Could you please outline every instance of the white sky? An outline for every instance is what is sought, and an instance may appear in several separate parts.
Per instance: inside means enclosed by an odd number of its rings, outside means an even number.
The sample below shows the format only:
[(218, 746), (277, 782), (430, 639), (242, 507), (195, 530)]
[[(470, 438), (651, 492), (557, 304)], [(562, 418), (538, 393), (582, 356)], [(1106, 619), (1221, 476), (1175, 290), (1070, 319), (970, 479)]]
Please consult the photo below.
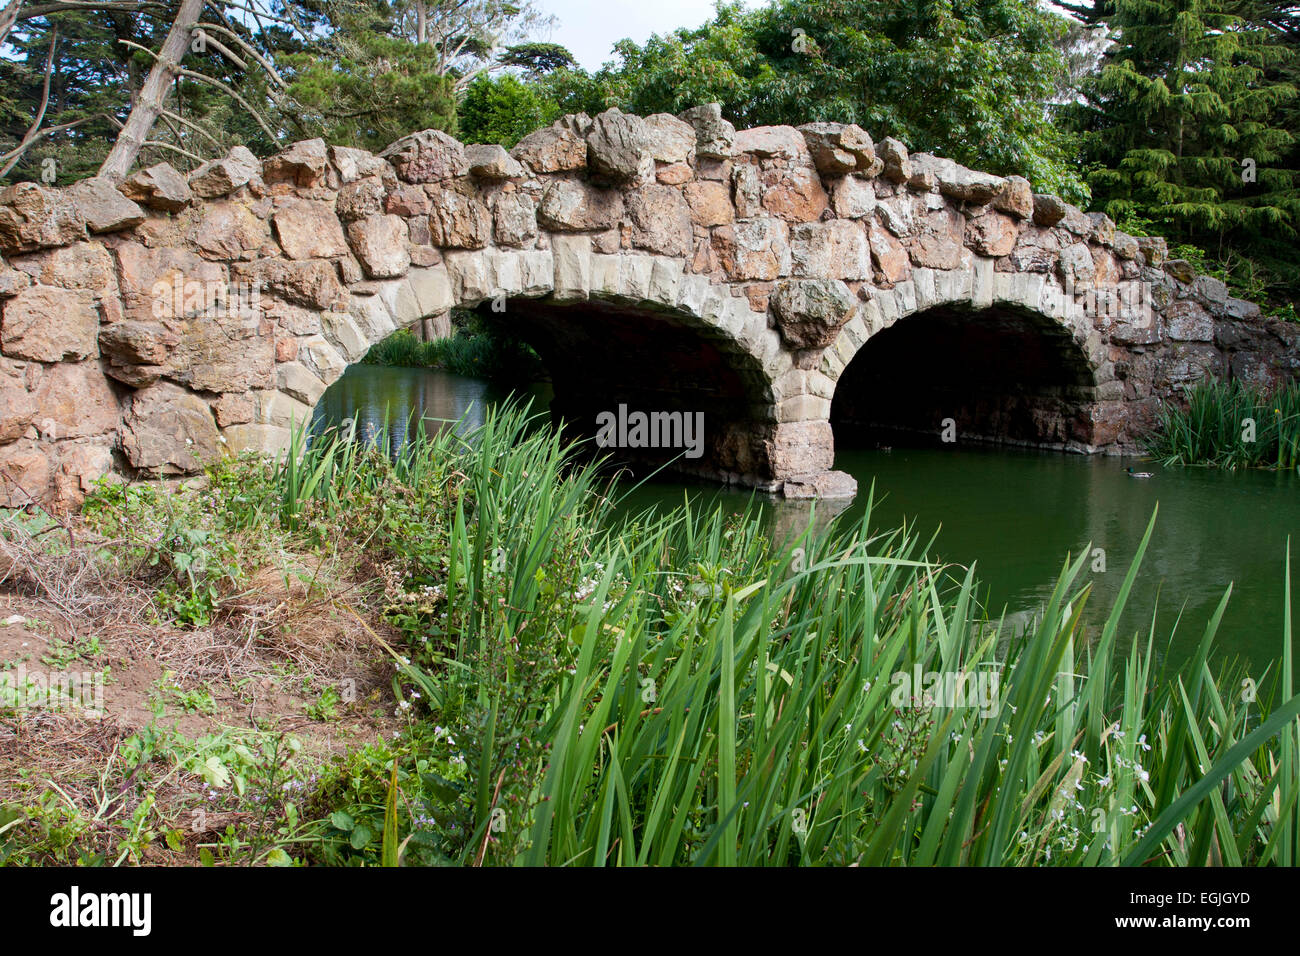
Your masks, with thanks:
[[(713, 16), (713, 0), (538, 0), (538, 8), (557, 17), (558, 23), (548, 40), (564, 45), (573, 53), (580, 66), (590, 71), (597, 69), (606, 61), (616, 59), (611, 48), (616, 41), (627, 37), (641, 44), (653, 33), (665, 34), (679, 27), (697, 27)], [(753, 8), (764, 0), (749, 0), (748, 7)]]

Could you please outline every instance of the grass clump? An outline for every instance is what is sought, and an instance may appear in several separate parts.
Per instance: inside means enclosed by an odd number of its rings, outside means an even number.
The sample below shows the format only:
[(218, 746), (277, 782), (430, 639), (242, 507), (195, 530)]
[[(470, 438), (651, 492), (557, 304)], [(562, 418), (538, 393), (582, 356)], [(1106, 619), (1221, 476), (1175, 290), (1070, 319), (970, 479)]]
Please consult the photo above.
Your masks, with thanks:
[[(229, 821), (202, 840), (201, 861), (343, 865), (1294, 865), (1300, 847), (1300, 696), (1294, 695), (1290, 613), (1279, 637), (1280, 666), (1246, 685), (1241, 669), (1210, 667), (1226, 594), (1190, 662), (1167, 669), (1157, 635), (1122, 635), (1118, 627), (1156, 517), (1100, 630), (1084, 625), (1086, 555), (1069, 557), (1033, 628), (1015, 634), (982, 607), (976, 571), (941, 564), (910, 531), (873, 533), (871, 515), (779, 541), (768, 537), (757, 514), (677, 509), (616, 520), (615, 488), (554, 431), (532, 427), (521, 409), (494, 409), (480, 428), (418, 435), (394, 456), (326, 434), (309, 442), (302, 430), (280, 461), (234, 460), (213, 471), (206, 513), (214, 536), (278, 541), (283, 549), (336, 549), (361, 586), (324, 595), (332, 614), (363, 629), (386, 662), (394, 729), (325, 759), (307, 761), (279, 737), (178, 739), (140, 733), (117, 748), (140, 767), (141, 741), (152, 741), (148, 765), (188, 782)], [(79, 823), (47, 792), (1, 827), (57, 830), (58, 858), (77, 859)], [(172, 556), (159, 559), (158, 587), (188, 587), (186, 569)], [(250, 574), (233, 585), (221, 577), (211, 618), (220, 622)], [(181, 826), (151, 803), (141, 812), (151, 833), (174, 833)], [(310, 707), (317, 716), (337, 706), (316, 689)], [(976, 697), (948, 697), (947, 686), (982, 688)], [(159, 547), (160, 517), (141, 546)], [(267, 795), (276, 799), (248, 804), (235, 791)], [(118, 858), (122, 850), (99, 848), (97, 859)]]
[(1292, 383), (1268, 392), (1236, 380), (1202, 382), (1187, 391), (1185, 407), (1167, 405), (1160, 410), (1154, 431), (1145, 444), (1147, 453), (1167, 465), (1204, 465), (1231, 468), (1246, 467), (1290, 469), (1300, 466), (1300, 383)]

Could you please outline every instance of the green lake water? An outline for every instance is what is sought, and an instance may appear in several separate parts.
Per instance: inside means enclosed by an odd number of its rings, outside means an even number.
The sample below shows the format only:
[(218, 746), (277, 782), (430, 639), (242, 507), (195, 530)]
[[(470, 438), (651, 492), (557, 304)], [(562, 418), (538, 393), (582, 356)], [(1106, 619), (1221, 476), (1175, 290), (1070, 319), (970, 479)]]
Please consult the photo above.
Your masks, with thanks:
[[(1066, 555), (1091, 549), (1084, 576), (1094, 584), (1085, 622), (1095, 634), (1112, 604), (1154, 509), (1159, 505), (1157, 525), (1121, 627), (1125, 639), (1148, 634), (1154, 614), (1157, 649), (1177, 658), (1193, 650), (1226, 588), (1234, 590), (1219, 631), (1219, 657), (1242, 659), (1258, 680), (1282, 649), (1284, 565), (1288, 536), (1300, 566), (1300, 477), (1292, 473), (1230, 472), (1197, 468), (1168, 469), (1127, 459), (957, 446), (950, 448), (839, 449), (835, 467), (856, 476), (860, 491), (853, 503), (818, 505), (822, 519), (842, 510), (846, 519), (860, 517), (874, 484), (873, 528), (886, 531), (906, 522), (927, 539), (937, 533), (930, 557), (975, 567), (989, 608), (1015, 622), (1027, 620), (1048, 597)], [(396, 442), (404, 439), (403, 425), (417, 409), (430, 419), (480, 421), (484, 408), (518, 393), (477, 379), (439, 371), (353, 366), (325, 394), (317, 407), (318, 423), (336, 423), (356, 416), (360, 435), (387, 422)], [(679, 504), (687, 494), (697, 503), (739, 511), (752, 498), (749, 493), (666, 477), (630, 490), (621, 506), (625, 512)], [(780, 534), (808, 522), (810, 505), (758, 497), (765, 519)], [(1132, 463), (1156, 474), (1151, 480), (1132, 479), (1123, 470)], [(523, 391), (544, 405), (550, 390), (541, 385)], [(1096, 547), (1104, 550), (1105, 572), (1092, 572)]]

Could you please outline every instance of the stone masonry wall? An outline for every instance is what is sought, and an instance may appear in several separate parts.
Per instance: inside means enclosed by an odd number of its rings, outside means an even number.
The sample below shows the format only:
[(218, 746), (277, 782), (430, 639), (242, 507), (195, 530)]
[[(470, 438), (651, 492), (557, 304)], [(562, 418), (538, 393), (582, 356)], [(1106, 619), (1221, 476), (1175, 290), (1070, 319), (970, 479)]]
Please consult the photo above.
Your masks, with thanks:
[[(568, 380), (588, 408), (606, 393), (661, 394), (675, 363), (690, 363), (693, 336), (703, 359), (678, 379), (683, 404), (707, 413), (708, 455), (694, 466), (701, 473), (795, 496), (852, 494), (853, 480), (834, 472), (829, 408), (840, 375), (872, 334), (940, 306), (968, 311), (972, 323), (996, 308), (1026, 309), (1057, 324), (1076, 349), (1089, 377), (1059, 444), (1084, 451), (1125, 449), (1180, 388), (1211, 374), (1274, 384), (1300, 372), (1297, 327), (1260, 319), (1258, 309), (1168, 255), (1162, 241), (1125, 236), (1102, 214), (1087, 215), (1017, 177), (989, 176), (838, 123), (735, 131), (714, 104), (673, 116), (571, 115), (525, 138), (513, 149), (460, 143), (438, 131), (415, 132), (377, 155), (312, 139), (262, 161), (242, 147), (186, 176), (160, 163), (117, 184), (94, 178), (58, 190), (24, 182), (0, 191), (0, 505), (75, 508), (95, 479), (108, 472), (166, 475), (193, 474), (226, 453), (278, 451), (345, 367), (394, 329), (493, 300), (518, 304), (504, 314), (557, 365), (557, 400)], [(566, 315), (582, 316), (583, 334), (566, 335)], [(664, 356), (645, 354), (646, 344), (663, 340)]]

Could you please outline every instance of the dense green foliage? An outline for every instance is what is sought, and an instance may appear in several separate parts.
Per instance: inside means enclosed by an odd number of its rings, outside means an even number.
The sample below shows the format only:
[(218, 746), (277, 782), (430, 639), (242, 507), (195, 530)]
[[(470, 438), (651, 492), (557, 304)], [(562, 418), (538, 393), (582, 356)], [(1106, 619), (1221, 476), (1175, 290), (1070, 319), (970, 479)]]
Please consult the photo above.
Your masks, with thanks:
[(435, 49), (387, 34), (374, 17), (347, 22), (331, 37), (326, 57), (313, 50), (284, 58), (287, 66), (295, 74), (287, 92), (305, 109), (298, 119), (307, 134), (325, 136), (331, 142), (378, 150), (413, 131), (432, 128), (456, 133), (456, 102), (453, 79), (437, 72), (438, 55)]
[(1223, 262), (1240, 287), (1255, 278), (1253, 272), (1261, 266), (1268, 270), (1273, 292), (1294, 288), (1296, 222), (1300, 211), (1300, 192), (1291, 162), (1295, 145), (1294, 127), (1286, 128), (1286, 112), (1298, 92), (1283, 68), (1292, 65), (1295, 52), (1280, 33), (1238, 0), (1116, 0), (1110, 25), (1119, 41), (1108, 53), (1099, 74), (1084, 81), (1087, 104), (1075, 112), (1075, 122), (1082, 127), (1085, 160), (1094, 166), (1088, 177), (1099, 205), (1122, 224), (1138, 216), (1153, 221), (1156, 231), (1175, 241), (1195, 243)]
[(1188, 392), (1186, 408), (1170, 405), (1161, 409), (1155, 429), (1147, 441), (1147, 452), (1166, 464), (1289, 469), (1300, 467), (1300, 384), (1291, 384), (1268, 393), (1233, 379), (1225, 382), (1210, 381), (1199, 384)]
[(558, 104), (535, 83), (528, 83), (513, 75), (508, 74), (494, 78), (480, 76), (469, 85), (459, 107), (459, 127), (461, 136), (468, 142), (493, 143), (511, 147), (527, 134), (552, 122), (561, 113)]
[(521, 382), (536, 381), (546, 377), (545, 369), (538, 355), (526, 344), (505, 334), (493, 325), (472, 320), (455, 328), (451, 337), (426, 341), (416, 338), (410, 330), (399, 330), (371, 347), (362, 360), (366, 364), (407, 367), (444, 369), (458, 374)]

